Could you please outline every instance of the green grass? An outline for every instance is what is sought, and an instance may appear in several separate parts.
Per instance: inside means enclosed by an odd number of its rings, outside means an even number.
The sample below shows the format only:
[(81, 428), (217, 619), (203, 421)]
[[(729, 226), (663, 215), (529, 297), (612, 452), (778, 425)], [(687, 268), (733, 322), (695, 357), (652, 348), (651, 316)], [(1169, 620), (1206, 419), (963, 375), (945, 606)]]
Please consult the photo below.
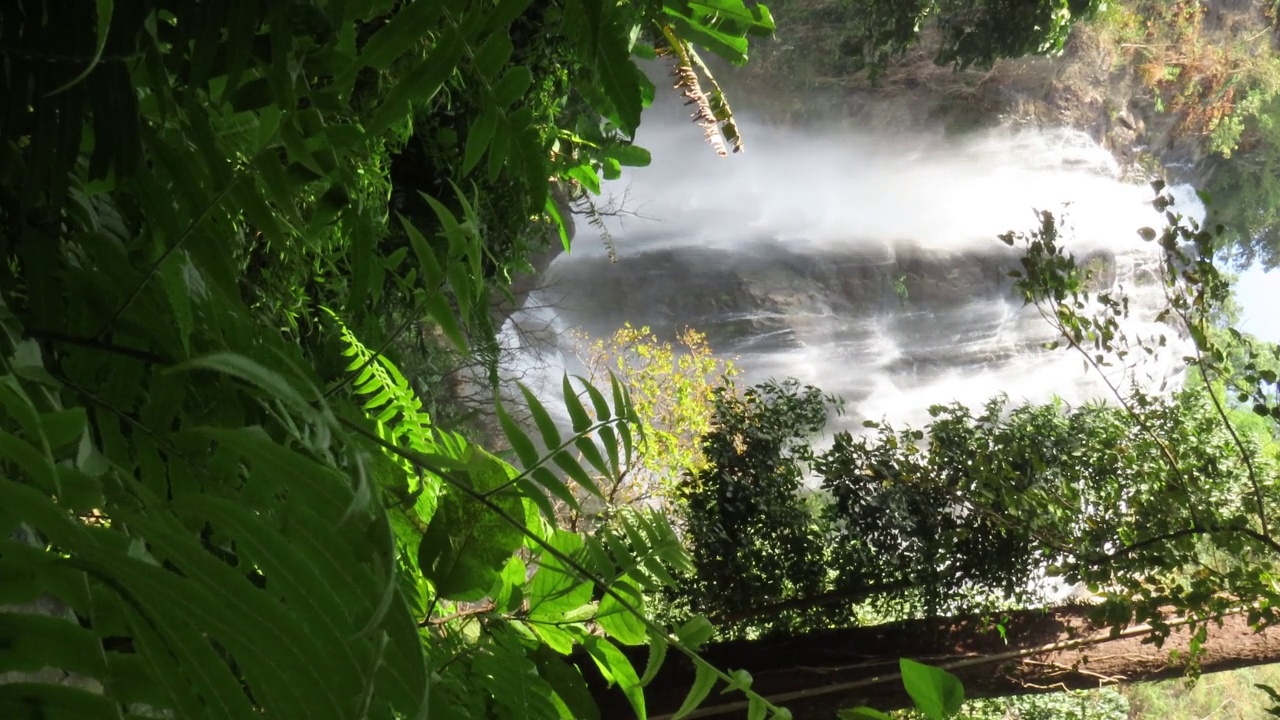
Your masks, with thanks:
[[(1261, 683), (1280, 688), (1280, 665), (1268, 665), (1206, 675), (1193, 683), (1184, 678), (1152, 683), (1137, 683), (1116, 688), (969, 701), (963, 708), (959, 720), (1264, 720), (1273, 704), (1266, 693), (1254, 686)], [(900, 711), (891, 716), (900, 720), (923, 720), (924, 715), (916, 711)]]
[(1280, 665), (1267, 665), (1204, 676), (1192, 685), (1184, 680), (1137, 684), (1123, 688), (1123, 692), (1130, 702), (1130, 719), (1148, 718), (1166, 720), (1259, 720), (1268, 716), (1268, 709), (1273, 705), (1266, 694), (1254, 684), (1266, 684), (1280, 688)]

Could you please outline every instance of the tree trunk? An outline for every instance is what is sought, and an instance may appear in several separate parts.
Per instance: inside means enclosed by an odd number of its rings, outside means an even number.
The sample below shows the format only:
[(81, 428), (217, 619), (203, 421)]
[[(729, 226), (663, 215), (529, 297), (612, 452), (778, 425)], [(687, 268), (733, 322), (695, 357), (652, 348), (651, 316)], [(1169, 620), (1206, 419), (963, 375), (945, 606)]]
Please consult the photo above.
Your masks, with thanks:
[[(1185, 627), (1177, 627), (1161, 649), (1143, 641), (1151, 633), (1147, 626), (1132, 627), (1118, 634), (1092, 628), (1085, 619), (1088, 607), (1071, 606), (1040, 611), (1019, 611), (1004, 620), (1006, 643), (991, 621), (970, 617), (912, 620), (871, 627), (809, 633), (801, 636), (720, 643), (708, 646), (703, 655), (720, 669), (745, 669), (753, 676), (753, 689), (791, 711), (797, 720), (814, 719), (831, 720), (839, 708), (867, 705), (884, 711), (911, 705), (897, 673), (899, 658), (905, 657), (950, 670), (963, 681), (967, 698), (995, 697), (1097, 687), (1122, 682), (1147, 681), (1180, 676), (1185, 672), (1190, 636)], [(1280, 661), (1280, 629), (1255, 634), (1242, 615), (1231, 615), (1211, 625), (1200, 661), (1204, 674)], [(645, 690), (648, 713), (652, 720), (666, 720), (679, 706), (693, 681), (692, 665), (672, 652), (662, 670)], [(739, 693), (719, 694), (719, 686), (690, 718), (745, 718), (746, 702)], [(592, 688), (604, 718), (634, 718), (621, 695), (597, 685)], [(646, 649), (637, 647), (630, 657), (638, 667), (644, 668)]]

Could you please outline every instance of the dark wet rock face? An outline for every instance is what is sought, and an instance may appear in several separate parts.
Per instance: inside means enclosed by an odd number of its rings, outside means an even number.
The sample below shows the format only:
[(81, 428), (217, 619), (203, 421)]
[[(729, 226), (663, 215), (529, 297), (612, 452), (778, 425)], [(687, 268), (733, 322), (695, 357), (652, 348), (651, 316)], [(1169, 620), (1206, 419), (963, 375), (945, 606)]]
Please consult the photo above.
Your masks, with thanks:
[[(625, 323), (648, 326), (666, 340), (687, 326), (705, 333), (718, 355), (735, 359), (748, 384), (770, 378), (797, 377), (843, 397), (849, 410), (839, 426), (853, 428), (863, 419), (891, 415), (912, 422), (925, 422), (927, 404), (955, 399), (978, 404), (1003, 391), (1022, 398), (1059, 386), (1073, 398), (1080, 359), (1044, 348), (1055, 333), (1033, 307), (1024, 306), (1008, 273), (1019, 266), (1019, 251), (994, 243), (948, 252), (924, 248), (911, 242), (851, 244), (838, 250), (796, 241), (756, 240), (721, 249), (655, 238), (647, 245), (636, 238), (614, 264), (606, 257), (581, 254), (559, 258), (544, 275), (542, 288), (531, 297), (544, 314), (555, 318), (552, 328), (527, 315), (516, 316), (546, 344), (571, 352), (565, 331), (577, 327), (593, 337), (606, 337)], [(1155, 278), (1154, 258), (1094, 250), (1079, 259), (1093, 273), (1095, 287), (1133, 286)]]
[[(1032, 361), (1052, 334), (1038, 314), (1015, 297), (1008, 271), (1018, 266), (1016, 251), (999, 247), (960, 254), (923, 249), (908, 243), (819, 252), (802, 245), (769, 241), (749, 243), (734, 251), (679, 246), (622, 256), (618, 262), (580, 257), (552, 266), (544, 299), (556, 307), (561, 321), (601, 338), (624, 324), (647, 325), (667, 339), (686, 326), (701, 330), (721, 355), (737, 358), (751, 380), (800, 374), (857, 403), (887, 378), (894, 386), (914, 387), (949, 374), (984, 371)], [(1092, 263), (1107, 285), (1114, 279), (1113, 258), (1099, 254)]]
[[(928, 325), (962, 307), (1013, 298), (1008, 271), (1018, 266), (1016, 252), (1002, 248), (961, 254), (932, 251), (907, 243), (824, 252), (767, 240), (748, 244), (736, 252), (685, 246), (649, 251), (621, 258), (616, 264), (605, 259), (579, 259), (554, 266), (548, 275), (549, 293), (566, 321), (596, 335), (607, 334), (625, 321), (648, 325), (665, 337), (688, 325), (707, 333), (714, 346), (724, 348), (800, 342), (808, 335), (828, 333), (841, 324), (903, 316)], [(1105, 276), (1107, 263), (1099, 257), (1099, 265)], [(572, 288), (572, 292), (557, 292), (557, 288)]]

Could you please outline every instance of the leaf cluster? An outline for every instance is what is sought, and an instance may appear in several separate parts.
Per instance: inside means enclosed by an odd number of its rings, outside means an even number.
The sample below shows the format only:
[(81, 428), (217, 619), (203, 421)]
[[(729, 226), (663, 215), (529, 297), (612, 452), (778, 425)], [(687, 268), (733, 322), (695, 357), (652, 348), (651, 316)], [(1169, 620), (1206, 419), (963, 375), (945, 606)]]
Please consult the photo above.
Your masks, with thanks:
[(656, 504), (668, 508), (679, 479), (686, 473), (696, 473), (707, 465), (701, 446), (703, 436), (712, 428), (714, 391), (732, 378), (736, 372), (732, 362), (715, 358), (703, 334), (688, 328), (679, 334), (675, 344), (660, 341), (648, 327), (637, 328), (627, 323), (610, 337), (592, 342), (585, 335), (576, 338), (578, 359), (587, 367), (587, 380), (598, 381), (613, 373), (625, 385), (634, 404), (641, 437), (634, 460), (620, 485), (604, 488), (606, 507)]
[[(1114, 404), (1010, 406), (998, 397), (977, 413), (959, 404), (933, 407), (931, 423), (918, 430), (869, 421), (864, 435), (838, 434), (827, 451), (798, 450), (824, 425), (818, 391), (810, 390), (808, 421), (800, 422), (785, 397), (721, 403), (712, 432), (703, 443), (712, 465), (687, 483), (689, 499), (683, 510), (699, 581), (711, 591), (690, 599), (732, 634), (844, 624), (873, 608), (930, 615), (1044, 603), (1047, 577), (1087, 586), (1107, 600), (1097, 612), (1106, 624), (1152, 623), (1156, 642), (1170, 630), (1164, 620), (1171, 606), (1202, 622), (1247, 603), (1254, 622), (1272, 622), (1270, 558), (1274, 557), (1277, 490), (1273, 430), (1276, 382), (1272, 349), (1257, 346), (1238, 332), (1216, 329), (1230, 282), (1212, 266), (1214, 237), (1173, 213), (1171, 198), (1162, 194), (1153, 202), (1171, 224), (1161, 233), (1147, 227), (1138, 233), (1163, 250), (1160, 279), (1168, 305), (1158, 316), (1169, 335), (1132, 336), (1128, 298), (1091, 282), (1089, 271), (1062, 247), (1060, 219), (1045, 212), (1035, 233), (1003, 237), (1026, 248), (1015, 285), (1061, 334), (1060, 344), (1080, 354), (1115, 390)], [(1200, 380), (1167, 397), (1142, 389), (1131, 359), (1166, 345), (1189, 338), (1187, 364)], [(1253, 428), (1239, 420), (1249, 413), (1266, 422)]]

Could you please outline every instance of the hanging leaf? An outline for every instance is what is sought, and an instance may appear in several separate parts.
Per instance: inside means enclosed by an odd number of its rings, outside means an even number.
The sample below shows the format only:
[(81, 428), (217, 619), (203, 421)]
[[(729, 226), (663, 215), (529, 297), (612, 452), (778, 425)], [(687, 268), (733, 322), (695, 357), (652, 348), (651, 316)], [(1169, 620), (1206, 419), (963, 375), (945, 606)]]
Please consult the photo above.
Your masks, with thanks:
[(550, 450), (555, 450), (562, 444), (562, 440), (558, 428), (544, 407), (533, 392), (526, 386), (521, 383), (519, 387), (541, 436), (544, 447)]
[(573, 457), (568, 451), (560, 451), (553, 456), (553, 462), (564, 471), (572, 479), (589, 492), (597, 497), (603, 499), (603, 495), (598, 485), (585, 470)]
[[(576, 497), (572, 494), (564, 480), (555, 475), (552, 471), (545, 467), (537, 467), (529, 473), (532, 479), (573, 510), (578, 510), (580, 505)], [(553, 507), (550, 512), (544, 511), (544, 515), (550, 520), (554, 520), (556, 516)]]
[(618, 684), (639, 719), (647, 718), (642, 688), (632, 666), (626, 656), (606, 638), (590, 636), (583, 643), (587, 651), (610, 684)]
[(649, 151), (637, 145), (627, 143), (611, 145), (604, 150), (605, 157), (616, 160), (620, 165), (634, 167), (648, 167), (651, 162), (651, 155)]
[[(591, 419), (572, 386), (569, 376), (565, 374), (562, 380), (562, 388), (564, 401), (571, 420), (573, 431), (577, 433), (581, 433), (591, 426)], [(579, 378), (580, 382), (586, 383), (584, 379)]]
[(495, 101), (500, 108), (508, 108), (525, 95), (532, 83), (533, 78), (530, 70), (522, 65), (510, 67), (494, 87), (493, 93)]
[(424, 34), (430, 31), (436, 22), (440, 12), (448, 7), (446, 3), (414, 2), (403, 5), (398, 12), (390, 16), (380, 29), (370, 37), (361, 50), (360, 65), (377, 70), (384, 70), (421, 41)]
[(600, 714), (579, 669), (574, 665), (540, 648), (533, 655), (541, 675), (547, 679), (553, 690), (565, 705), (564, 711), (575, 720), (600, 720)]
[(647, 686), (657, 675), (665, 660), (667, 651), (667, 639), (655, 634), (649, 637), (649, 651), (645, 671), (639, 682), (643, 686)]
[(492, 81), (497, 77), (500, 70), (508, 63), (514, 50), (514, 47), (506, 30), (502, 29), (493, 32), (476, 52), (473, 61), (474, 66), (487, 81)]
[(527, 435), (507, 412), (501, 401), (497, 400), (495, 404), (495, 410), (504, 434), (522, 465), (527, 469), (532, 468), (538, 464), (539, 455), (533, 443)]
[(673, 716), (673, 720), (679, 720), (695, 710), (706, 698), (714, 687), (718, 676), (714, 669), (707, 663), (700, 659), (694, 660), (696, 669), (694, 682), (681, 706)]
[(498, 113), (495, 109), (481, 114), (468, 130), (461, 173), (465, 176), (471, 172), (489, 147), (498, 126)]
[(687, 646), (694, 649), (698, 649), (714, 635), (714, 627), (706, 617), (696, 616), (677, 629), (675, 633), (676, 637)]
[[(468, 36), (461, 32), (444, 34), (425, 59), (403, 76), (385, 97), (382, 105), (366, 125), (366, 132), (372, 135), (379, 135), (386, 132), (391, 126), (410, 113), (410, 102), (425, 104), (433, 98), (464, 56)], [(480, 17), (478, 12), (469, 17)]]
[(563, 248), (566, 253), (570, 251), (570, 246), (571, 240), (568, 234), (567, 227), (559, 208), (554, 198), (549, 195), (546, 199), (544, 206), (544, 210), (555, 225), (558, 234)]
[[(254, 385), (267, 392), (276, 399), (286, 402), (297, 412), (312, 421), (319, 422), (322, 418), (322, 412), (315, 407), (279, 373), (263, 366), (256, 361), (241, 355), (223, 352), (195, 358), (172, 368), (167, 371), (173, 373), (198, 369), (210, 370), (239, 378)], [(312, 387), (313, 394), (319, 398), (319, 393)]]
[(903, 657), (900, 661), (900, 670), (905, 688), (918, 709), (932, 720), (945, 720), (958, 712), (964, 700), (964, 693), (962, 684), (955, 676), (944, 670), (919, 663)]
[(565, 171), (565, 175), (569, 178), (578, 182), (587, 190), (596, 195), (600, 194), (601, 188), (600, 179), (596, 171), (589, 162), (581, 165), (575, 166)]
[(96, 32), (95, 51), (83, 71), (62, 85), (48, 93), (45, 97), (51, 97), (61, 94), (84, 80), (99, 64), (108, 39), (114, 8), (114, 0), (95, 0)]

